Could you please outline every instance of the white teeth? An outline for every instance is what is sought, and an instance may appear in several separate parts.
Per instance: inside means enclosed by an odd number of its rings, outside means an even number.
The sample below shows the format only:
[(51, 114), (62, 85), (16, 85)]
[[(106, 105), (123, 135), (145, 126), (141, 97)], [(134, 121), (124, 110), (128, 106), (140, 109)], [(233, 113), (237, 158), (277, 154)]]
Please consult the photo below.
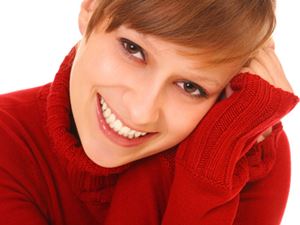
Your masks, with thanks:
[[(107, 105), (104, 101), (102, 104), (102, 109), (105, 110), (107, 109)], [(103, 101), (103, 100), (102, 99), (102, 101)]]
[(128, 134), (128, 138), (132, 139), (133, 138), (136, 131), (132, 130), (130, 130)]
[(107, 123), (109, 124), (113, 123), (116, 119), (116, 116), (113, 114), (109, 114), (111, 115), (107, 118), (106, 119)]
[(103, 109), (102, 109), (104, 117), (107, 118), (111, 115), (111, 110), (110, 109), (106, 109), (104, 112)]
[(127, 136), (127, 134), (130, 130), (131, 129), (125, 126), (124, 126), (120, 129), (119, 130), (118, 134), (125, 136)]
[(112, 127), (110, 127), (116, 131), (119, 131), (122, 126), (122, 122), (118, 120), (116, 120), (112, 125)]
[(117, 118), (112, 112), (111, 110), (106, 103), (102, 97), (101, 99), (101, 104), (103, 115), (108, 125), (116, 132), (120, 135), (121, 135), (130, 139), (137, 138), (143, 136), (144, 136), (148, 133), (145, 132), (142, 132), (131, 129), (128, 127), (123, 125), (123, 123), (119, 120)]
[(142, 133), (140, 132), (136, 132), (134, 135), (135, 138), (139, 137)]

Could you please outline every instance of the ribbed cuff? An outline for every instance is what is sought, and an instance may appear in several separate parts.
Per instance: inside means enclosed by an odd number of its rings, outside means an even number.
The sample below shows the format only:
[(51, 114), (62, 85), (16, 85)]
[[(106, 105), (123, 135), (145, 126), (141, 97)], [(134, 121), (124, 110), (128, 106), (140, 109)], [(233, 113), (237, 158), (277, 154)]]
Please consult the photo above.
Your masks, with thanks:
[(235, 77), (232, 81), (231, 86), (234, 92), (230, 97), (219, 102), (209, 111), (192, 134), (179, 145), (176, 160), (195, 175), (215, 182), (230, 188), (237, 183), (243, 173), (240, 171), (245, 169), (242, 158), (255, 142), (259, 134), (275, 124), (295, 106), (298, 102), (299, 98), (293, 94), (274, 87), (258, 76), (247, 73), (243, 73)]

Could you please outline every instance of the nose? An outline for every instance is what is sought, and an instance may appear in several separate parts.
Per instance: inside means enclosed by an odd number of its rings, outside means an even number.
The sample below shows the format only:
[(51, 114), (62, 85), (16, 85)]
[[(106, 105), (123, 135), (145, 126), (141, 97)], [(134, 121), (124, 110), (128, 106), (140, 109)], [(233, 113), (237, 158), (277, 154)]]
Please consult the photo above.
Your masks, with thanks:
[(127, 108), (130, 119), (135, 125), (151, 126), (158, 121), (162, 112), (162, 104), (164, 96), (162, 89), (159, 85), (150, 85), (146, 83), (144, 85), (140, 85), (137, 87), (129, 90), (124, 94), (123, 98), (124, 104)]

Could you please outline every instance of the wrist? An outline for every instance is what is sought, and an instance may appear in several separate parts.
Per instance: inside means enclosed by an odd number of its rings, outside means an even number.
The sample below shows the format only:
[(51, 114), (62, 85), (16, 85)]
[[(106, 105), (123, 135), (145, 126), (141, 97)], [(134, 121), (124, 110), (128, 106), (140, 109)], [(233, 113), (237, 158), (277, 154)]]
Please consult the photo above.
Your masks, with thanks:
[(192, 134), (180, 144), (176, 156), (176, 160), (180, 162), (187, 168), (195, 174), (201, 174), (201, 176), (211, 180), (220, 182), (227, 186), (234, 185), (235, 182), (239, 183), (239, 178), (235, 174), (244, 173), (247, 169), (242, 162), (245, 155), (256, 142), (257, 137), (268, 128), (279, 122), (281, 118), (285, 115), (296, 105), (299, 100), (297, 96), (273, 86), (256, 75), (246, 74), (241, 74), (233, 79), (232, 83), (234, 94), (230, 97), (217, 103), (202, 120)]

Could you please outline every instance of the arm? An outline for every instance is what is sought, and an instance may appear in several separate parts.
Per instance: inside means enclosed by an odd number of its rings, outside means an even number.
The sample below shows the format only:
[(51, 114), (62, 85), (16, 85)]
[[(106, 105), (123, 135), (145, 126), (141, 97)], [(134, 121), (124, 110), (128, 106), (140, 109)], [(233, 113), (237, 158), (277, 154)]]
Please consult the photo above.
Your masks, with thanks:
[(163, 225), (179, 225), (183, 224), (196, 225), (202, 224), (206, 225), (218, 224), (229, 225), (233, 224), (241, 196), (240, 193), (247, 183), (252, 177), (251, 167), (248, 163), (248, 152), (256, 142), (259, 135), (265, 130), (275, 124), (297, 104), (298, 98), (290, 93), (274, 87), (264, 80), (257, 76), (249, 74), (240, 74), (234, 78), (231, 84), (234, 93), (228, 98), (216, 104), (202, 120), (194, 132), (185, 140), (179, 146), (176, 157), (176, 165), (174, 181), (171, 190), (167, 208), (164, 216)]
[[(243, 196), (241, 192), (246, 184), (253, 176), (254, 170), (249, 170), (248, 160), (246, 154), (255, 143), (258, 136), (265, 130), (280, 120), (282, 116), (289, 112), (297, 102), (298, 98), (289, 93), (276, 88), (257, 76), (248, 74), (241, 74), (233, 80), (234, 94), (229, 98), (216, 104), (203, 119), (193, 133), (183, 142), (179, 146), (177, 150), (174, 179), (167, 183), (168, 177), (164, 177), (159, 168), (154, 158), (143, 159), (142, 163), (136, 164), (137, 168), (128, 170), (119, 180), (110, 209), (113, 214), (107, 219), (105, 224), (122, 224), (126, 221), (130, 221), (130, 224), (181, 225), (232, 225), (239, 209), (240, 200)], [(125, 210), (123, 205), (113, 203), (115, 199), (117, 203), (123, 200), (123, 202), (129, 201), (133, 204)], [(160, 193), (166, 186), (169, 193)], [(166, 201), (167, 206), (158, 203)]]
[(254, 153), (249, 156), (249, 161), (251, 165), (252, 181), (240, 192), (240, 202), (234, 224), (239, 225), (251, 225), (255, 224), (266, 225), (274, 224), (279, 225), (283, 215), (288, 196), (290, 183), (290, 154), (288, 140), (282, 128), (281, 123), (275, 127), (271, 135), (262, 142), (257, 145), (254, 150)]
[(11, 128), (8, 127), (5, 122), (7, 122), (9, 118), (1, 116), (0, 125), (0, 216), (0, 225), (4, 224), (17, 225), (21, 224), (36, 225), (47, 225), (46, 219), (36, 203), (35, 202), (30, 189), (35, 186), (33, 176), (34, 172), (32, 172), (29, 160), (25, 152), (27, 152), (25, 144), (15, 135)]
[[(245, 198), (244, 191), (250, 187), (245, 185), (254, 177), (255, 171), (249, 163), (249, 151), (256, 142), (261, 140), (260, 135), (279, 122), (299, 101), (298, 97), (294, 96), (272, 47), (267, 47), (262, 48), (241, 73), (232, 80), (230, 87), (233, 93), (230, 97), (216, 104), (202, 120), (194, 132), (183, 142), (179, 146), (176, 158), (176, 168), (175, 175), (166, 212), (164, 216), (163, 225), (188, 224), (192, 225), (233, 224), (237, 212), (242, 214), (243, 205), (238, 209), (240, 201), (244, 202)], [(282, 209), (286, 206), (283, 199), (284, 204), (278, 207)], [(255, 76), (250, 74), (260, 74)]]
[(26, 194), (26, 190), (22, 189), (21, 184), (18, 183), (18, 181), (2, 168), (0, 170), (0, 212), (1, 216), (0, 220), (0, 224), (4, 224), (17, 225), (21, 224), (36, 225), (47, 225), (46, 219), (36, 205), (31, 200)]

